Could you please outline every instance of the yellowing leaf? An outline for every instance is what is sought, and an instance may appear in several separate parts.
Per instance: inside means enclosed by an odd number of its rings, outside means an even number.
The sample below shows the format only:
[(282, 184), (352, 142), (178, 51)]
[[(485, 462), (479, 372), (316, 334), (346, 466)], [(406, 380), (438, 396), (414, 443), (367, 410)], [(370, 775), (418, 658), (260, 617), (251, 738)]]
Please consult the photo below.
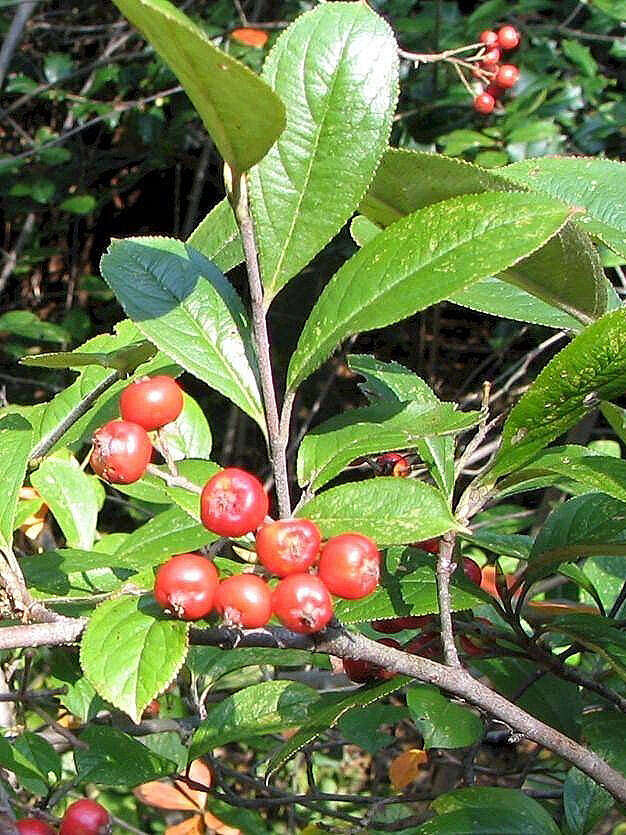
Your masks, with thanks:
[(233, 30), (230, 34), (230, 38), (242, 44), (254, 47), (261, 48), (265, 45), (268, 39), (268, 33), (262, 30), (246, 27)]
[(176, 825), (166, 828), (165, 835), (204, 835), (205, 831), (205, 823), (201, 815), (193, 815), (192, 817), (188, 818)]
[(389, 777), (393, 786), (396, 791), (401, 791), (416, 779), (419, 773), (419, 767), (428, 761), (428, 757), (425, 751), (421, 749), (410, 749), (397, 756), (391, 763), (389, 769)]

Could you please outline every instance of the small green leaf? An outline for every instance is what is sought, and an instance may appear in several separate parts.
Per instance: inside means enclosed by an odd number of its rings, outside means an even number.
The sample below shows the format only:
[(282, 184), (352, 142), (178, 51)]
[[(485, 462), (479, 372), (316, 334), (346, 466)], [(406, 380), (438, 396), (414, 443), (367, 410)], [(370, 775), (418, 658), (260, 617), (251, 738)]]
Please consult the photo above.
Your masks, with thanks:
[(266, 774), (270, 776), (304, 746), (337, 724), (339, 720), (353, 710), (362, 708), (402, 688), (410, 679), (403, 676), (397, 676), (377, 686), (361, 688), (349, 694), (346, 698), (323, 705), (313, 710), (304, 722), (296, 723), (301, 725), (298, 731), (270, 758)]
[(129, 238), (113, 242), (101, 262), (102, 274), (115, 293), (128, 314), (143, 334), (161, 350), (188, 371), (233, 401), (264, 428), (265, 423), (249, 326), (242, 304), (234, 289), (212, 263), (181, 242), (166, 238)]
[(390, 325), (450, 296), (475, 282), (508, 268), (540, 247), (563, 226), (570, 213), (560, 204), (525, 194), (486, 193), (458, 197), (424, 208), (394, 223), (360, 250), (342, 266), (324, 289), (305, 325), (289, 366), (288, 387), (293, 389), (315, 371), (339, 343), (352, 334)]
[(245, 259), (239, 231), (231, 206), (227, 199), (223, 199), (207, 215), (187, 239), (187, 243), (215, 264), (224, 274)]
[[(550, 815), (537, 801), (518, 790), (499, 787), (484, 787), (480, 786), (454, 790), (439, 796), (430, 804), (441, 817), (457, 813), (488, 812), (494, 816), (493, 823), (494, 828), (502, 825), (503, 829), (477, 827), (474, 831), (478, 835), (489, 832), (509, 835), (560, 835), (560, 830)], [(448, 827), (437, 831), (448, 833), (453, 832)], [(466, 833), (465, 828), (458, 833)]]
[(66, 692), (58, 697), (60, 702), (64, 706), (74, 715), (86, 722), (96, 717), (100, 711), (110, 709), (109, 705), (98, 695), (93, 687), (82, 673), (76, 656), (67, 652), (65, 648), (51, 649), (51, 675), (49, 681), (50, 687), (64, 687)]
[(262, 272), (267, 295), (270, 299), (336, 235), (356, 208), (372, 178), (389, 137), (398, 90), (397, 46), (391, 28), (364, 3), (325, 3), (298, 18), (278, 39), (264, 66), (263, 77), (287, 105), (287, 127), (264, 159), (249, 173), (250, 193)]
[(452, 435), (476, 425), (480, 418), (479, 412), (461, 412), (451, 403), (440, 404), (430, 409), (424, 408), (424, 404), (410, 402), (406, 404), (383, 403), (364, 408), (349, 410), (325, 422), (306, 435), (299, 448), (297, 463), (298, 480), (301, 486), (310, 484), (312, 490), (317, 490), (337, 475), (354, 459), (374, 453), (416, 447), (418, 442), (433, 436)]
[(225, 650), (215, 647), (202, 647), (196, 646), (191, 648), (186, 663), (193, 672), (203, 677), (205, 687), (211, 686), (222, 677), (232, 671), (251, 666), (267, 665), (280, 667), (303, 666), (312, 663), (312, 654), (306, 651), (265, 648), (238, 648), (231, 650)]
[(173, 460), (179, 461), (186, 458), (209, 459), (212, 447), (212, 437), (210, 427), (201, 408), (195, 400), (183, 392), (183, 408), (177, 419), (163, 427), (157, 434), (154, 440), (154, 445), (161, 453), (165, 447)]
[(610, 794), (593, 780), (585, 775), (577, 769), (572, 768), (568, 773), (563, 786), (563, 803), (568, 832), (572, 835), (585, 835), (593, 830), (596, 825), (606, 818), (608, 813), (614, 804), (614, 801)]
[(129, 789), (146, 782), (154, 780), (176, 773), (178, 764), (160, 756), (130, 736), (112, 727), (91, 725), (85, 728), (80, 735), (81, 740), (89, 746), (88, 750), (76, 748), (74, 752), (74, 760), (79, 780), (83, 783), (92, 783)]
[(58, 343), (66, 343), (71, 341), (70, 335), (66, 329), (53, 323), (41, 320), (34, 313), (24, 310), (16, 310), (5, 313), (0, 316), (0, 332), (4, 332), (30, 340)]
[(300, 683), (283, 680), (266, 682), (248, 687), (228, 697), (209, 711), (207, 716), (194, 733), (189, 754), (191, 761), (219, 746), (253, 737), (277, 732), (281, 730), (303, 724), (319, 697), (314, 690)]
[(586, 648), (597, 657), (604, 659), (622, 679), (626, 680), (626, 636), (616, 627), (611, 619), (604, 618), (599, 615), (585, 614), (563, 615), (551, 621), (547, 627), (547, 631), (564, 634)]
[(346, 531), (356, 531), (371, 537), (381, 546), (391, 544), (402, 544), (438, 536), (458, 526), (455, 521), (441, 493), (429, 485), (416, 480), (390, 477), (381, 477), (370, 481), (350, 483), (329, 489), (314, 497), (300, 508), (297, 515), (310, 519), (318, 525), (324, 538), (334, 536)]
[(407, 690), (407, 703), (411, 716), (423, 738), (425, 748), (454, 748), (469, 747), (482, 739), (484, 729), (481, 720), (473, 711), (452, 702), (435, 687), (430, 685), (414, 685)]
[(10, 550), (12, 545), (14, 525), (17, 509), (19, 490), (23, 483), (31, 447), (33, 431), (29, 422), (19, 415), (15, 414), (10, 414), (0, 419), (0, 482), (2, 486), (3, 496), (0, 505), (0, 548)]
[(61, 779), (61, 759), (50, 743), (41, 736), (31, 732), (25, 732), (11, 741), (5, 738), (0, 738), (0, 765), (15, 775), (27, 790), (39, 796), (46, 795), (51, 787)]
[(21, 365), (52, 368), (77, 368), (92, 365), (118, 370), (125, 373), (131, 373), (140, 365), (154, 357), (157, 352), (156, 348), (145, 339), (113, 351), (88, 353), (80, 350), (68, 352), (59, 352), (23, 357), (20, 361)]
[(93, 211), (96, 205), (96, 198), (91, 195), (73, 195), (60, 203), (59, 208), (73, 214), (82, 215), (86, 215)]
[(619, 397), (626, 389), (626, 309), (620, 309), (603, 317), (586, 328), (545, 367), (511, 412), (504, 426), (502, 444), (486, 479), (503, 475), (526, 464), (543, 447), (573, 426), (591, 409), (599, 405), (601, 401)]
[(626, 188), (626, 164), (606, 159), (578, 157), (558, 157), (546, 156), (538, 159), (526, 159), (494, 172), (507, 180), (560, 200), (572, 207), (583, 208), (586, 212), (585, 216), (577, 219), (584, 227), (587, 233), (598, 238), (617, 253), (626, 256), (626, 213), (622, 197)]
[(481, 193), (487, 191), (510, 191), (516, 188), (474, 164), (443, 155), (414, 150), (387, 148), (367, 193), (359, 206), (359, 211), (379, 226), (386, 227), (402, 217), (428, 205), (461, 195)]
[(134, 531), (122, 544), (114, 556), (120, 566), (138, 570), (143, 570), (159, 564), (170, 556), (195, 550), (216, 540), (217, 536), (198, 523), (183, 509), (175, 507), (161, 513)]
[(626, 504), (601, 493), (592, 493), (574, 498), (556, 507), (549, 516), (538, 534), (531, 550), (526, 576), (529, 583), (549, 575), (562, 562), (575, 561), (585, 556), (626, 556)]
[(30, 592), (37, 597), (89, 597), (95, 593), (112, 591), (120, 586), (131, 573), (124, 565), (123, 559), (116, 562), (114, 555), (68, 548), (44, 552), (35, 556), (24, 557), (19, 561)]
[(83, 636), (81, 646), (81, 665), (86, 677), (103, 698), (138, 722), (144, 709), (172, 680), (185, 660), (188, 644), (188, 623), (166, 618), (152, 599), (133, 596), (124, 596), (104, 602), (96, 609)]
[[(368, 355), (349, 355), (347, 361), (351, 370), (364, 377), (365, 381), (360, 387), (364, 394), (373, 402), (379, 401), (397, 403), (414, 402), (423, 406), (425, 410), (438, 407), (441, 402), (423, 380), (411, 371), (398, 363), (384, 363)], [(450, 503), (454, 486), (454, 439), (447, 437), (432, 437), (417, 442), (417, 450), (429, 469), (432, 476)]]
[(263, 157), (284, 128), (285, 116), (283, 104), (267, 85), (244, 65), (214, 46), (206, 34), (180, 10), (166, 0), (114, 0), (119, 9), (146, 37), (157, 52), (169, 65), (180, 81), (224, 160), (235, 170), (244, 172)]
[(38, 491), (50, 509), (62, 530), (68, 546), (88, 550), (92, 547), (95, 537), (98, 512), (102, 502), (101, 490), (96, 478), (84, 472), (75, 458), (59, 451), (44, 460), (36, 472), (31, 475), (31, 483)]

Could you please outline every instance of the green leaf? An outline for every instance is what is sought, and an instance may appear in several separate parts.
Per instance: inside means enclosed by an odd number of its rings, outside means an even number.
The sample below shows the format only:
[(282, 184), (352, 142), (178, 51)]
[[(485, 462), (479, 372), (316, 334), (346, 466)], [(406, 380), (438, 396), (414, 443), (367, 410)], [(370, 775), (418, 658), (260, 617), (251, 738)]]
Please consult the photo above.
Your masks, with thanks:
[[(439, 815), (446, 816), (455, 813), (489, 812), (494, 815), (494, 826), (505, 826), (500, 830), (479, 828), (475, 829), (476, 835), (488, 832), (500, 832), (504, 835), (515, 833), (526, 835), (559, 835), (560, 831), (550, 814), (535, 800), (518, 790), (498, 787), (480, 787), (458, 789), (441, 795), (434, 800), (431, 805)], [(452, 832), (448, 828), (441, 832)], [(459, 830), (459, 834), (467, 830)]]
[(41, 736), (31, 732), (25, 732), (11, 741), (5, 738), (0, 738), (0, 765), (13, 773), (28, 791), (39, 796), (48, 794), (49, 789), (61, 779), (61, 759), (50, 743)]
[(622, 501), (626, 501), (626, 460), (596, 453), (593, 449), (574, 445), (568, 445), (561, 447), (553, 447), (533, 458), (526, 467), (501, 481), (499, 486), (504, 492), (519, 482), (539, 477), (547, 473), (557, 474), (582, 485), (586, 488), (600, 491)]
[(626, 410), (612, 403), (605, 402), (599, 407), (602, 413), (622, 442), (626, 443)]
[[(335, 604), (335, 615), (342, 623), (357, 623), (399, 616), (432, 614), (439, 612), (434, 556), (415, 549), (395, 547), (387, 551), (387, 565), (398, 562), (398, 568), (383, 572), (380, 586), (370, 596), (357, 600), (337, 600)], [(452, 575), (450, 589), (452, 611), (468, 609), (485, 604), (489, 599), (487, 595), (468, 581), (464, 574), (458, 570)]]
[(76, 656), (67, 652), (65, 648), (51, 649), (51, 675), (48, 681), (51, 687), (62, 687), (66, 688), (66, 693), (58, 697), (60, 702), (74, 715), (86, 722), (95, 718), (100, 711), (109, 710), (110, 706), (98, 695), (93, 687), (82, 673)]
[(596, 7), (609, 16), (621, 22), (626, 21), (626, 0), (591, 0), (592, 5)]
[(154, 439), (154, 445), (161, 453), (165, 447), (172, 459), (177, 461), (187, 458), (209, 459), (212, 447), (212, 437), (210, 427), (202, 409), (195, 400), (183, 392), (183, 408), (177, 419), (161, 428)]
[(323, 291), (305, 325), (289, 366), (288, 385), (292, 390), (315, 370), (340, 342), (352, 334), (386, 326), (409, 316), (482, 279), (508, 268), (540, 247), (562, 227), (568, 216), (568, 211), (555, 201), (545, 201), (531, 195), (486, 193), (458, 197), (424, 208), (396, 222), (359, 251), (341, 267)]
[(237, 223), (230, 205), (227, 199), (223, 199), (207, 215), (187, 239), (187, 243), (215, 264), (221, 272), (225, 273), (244, 260), (244, 255)]
[(623, 774), (626, 774), (626, 721), (623, 715), (613, 711), (603, 710), (604, 711), (590, 713), (584, 717), (583, 737), (590, 748), (598, 754), (612, 766)]
[(550, 575), (561, 562), (575, 561), (585, 556), (626, 556), (626, 504), (601, 493), (593, 493), (574, 498), (556, 507), (548, 517), (538, 534), (531, 550), (526, 576), (529, 583)]
[(157, 352), (155, 347), (145, 339), (113, 351), (88, 353), (79, 349), (69, 352), (57, 352), (24, 357), (20, 361), (21, 365), (52, 368), (76, 368), (93, 365), (103, 368), (114, 369), (127, 373), (135, 371), (138, 366), (154, 357)]
[(387, 148), (370, 188), (359, 206), (359, 211), (379, 226), (386, 227), (402, 217), (428, 205), (462, 195), (478, 194), (487, 191), (509, 191), (515, 188), (488, 171), (470, 163), (443, 155), (414, 150)]
[(572, 835), (584, 835), (592, 830), (601, 821), (605, 819), (614, 802), (610, 794), (593, 780), (585, 775), (577, 769), (572, 768), (568, 773), (563, 785), (563, 803), (568, 832)]
[(325, 422), (304, 437), (299, 449), (297, 463), (298, 482), (302, 486), (310, 484), (312, 490), (317, 490), (337, 475), (355, 458), (375, 453), (415, 447), (419, 441), (428, 437), (454, 434), (476, 425), (481, 417), (478, 412), (460, 412), (452, 403), (440, 404), (431, 409), (425, 409), (424, 404), (416, 403), (401, 404), (382, 403), (368, 407), (349, 410)]
[(267, 155), (248, 176), (262, 275), (268, 298), (272, 297), (336, 235), (356, 208), (372, 178), (388, 140), (398, 92), (397, 46), (390, 26), (363, 3), (327, 3), (301, 16), (279, 37), (264, 66), (263, 77), (287, 105), (287, 127)]
[(66, 329), (56, 324), (39, 319), (34, 313), (24, 310), (14, 310), (0, 315), (0, 333), (5, 332), (28, 340), (58, 343), (67, 343), (71, 341), (70, 335)]
[(67, 53), (52, 52), (48, 53), (44, 61), (44, 74), (47, 81), (53, 85), (67, 77), (72, 72), (73, 64), (72, 60)]
[(74, 214), (81, 215), (86, 215), (93, 211), (96, 206), (96, 198), (92, 195), (73, 195), (60, 203), (59, 208)]
[(81, 783), (92, 783), (129, 789), (146, 782), (164, 777), (177, 772), (177, 764), (160, 756), (130, 736), (112, 727), (90, 725), (85, 728), (80, 735), (81, 740), (89, 746), (89, 750), (76, 748), (74, 752), (74, 760), (78, 777)]
[(580, 321), (564, 311), (557, 308), (523, 289), (498, 278), (491, 277), (476, 283), (465, 289), (450, 296), (448, 300), (458, 305), (492, 315), (523, 322), (527, 322), (557, 329), (580, 330)]
[(334, 726), (353, 709), (360, 709), (402, 688), (410, 679), (403, 676), (397, 676), (377, 686), (361, 688), (351, 693), (345, 698), (324, 705), (313, 711), (306, 721), (299, 723), (302, 727), (270, 758), (266, 774), (268, 778), (304, 746)]
[(614, 625), (614, 620), (595, 615), (582, 613), (562, 616), (555, 619), (548, 624), (546, 631), (561, 633), (572, 639), (586, 648), (596, 656), (605, 660), (622, 679), (626, 680), (626, 636)]
[(191, 648), (186, 663), (193, 672), (203, 677), (205, 687), (210, 687), (223, 676), (235, 670), (251, 666), (266, 665), (280, 667), (303, 666), (312, 663), (312, 654), (306, 651), (265, 648), (238, 648), (231, 650), (225, 650), (215, 647), (202, 647), (196, 646)]
[(503, 475), (526, 464), (540, 449), (578, 423), (585, 413), (598, 405), (600, 401), (617, 397), (626, 390), (626, 308), (606, 315), (586, 328), (545, 367), (511, 412), (504, 426), (502, 444), (491, 468), (484, 478), (489, 479)]
[(14, 525), (17, 509), (19, 490), (23, 483), (32, 443), (32, 428), (29, 422), (19, 415), (15, 414), (10, 414), (0, 419), (0, 482), (2, 486), (2, 501), (0, 505), (0, 549), (10, 550), (12, 545)]
[(207, 260), (177, 240), (164, 238), (131, 238), (113, 242), (100, 262), (103, 276), (114, 291), (127, 313), (143, 334), (161, 350), (188, 371), (235, 402), (263, 428), (265, 424), (249, 327), (243, 307), (236, 293), (221, 273)]
[[(441, 403), (427, 384), (418, 376), (398, 363), (383, 363), (368, 355), (349, 355), (346, 359), (351, 370), (364, 377), (365, 381), (360, 387), (364, 394), (373, 402), (382, 401), (398, 403), (413, 402), (423, 405), (424, 409), (435, 408)], [(450, 503), (454, 486), (454, 439), (447, 437), (439, 437), (417, 442), (417, 449), (423, 460), (428, 466), (432, 476)]]
[(189, 754), (190, 761), (210, 751), (215, 747), (257, 736), (273, 733), (302, 724), (319, 698), (318, 694), (312, 689), (300, 683), (283, 680), (265, 682), (248, 687), (228, 697), (212, 708), (194, 733)]
[(568, 59), (582, 70), (583, 74), (589, 77), (593, 77), (598, 71), (598, 65), (593, 57), (590, 49), (578, 41), (563, 39), (560, 43), (561, 48)]
[(416, 480), (390, 477), (381, 477), (369, 481), (344, 484), (330, 489), (314, 497), (298, 510), (297, 515), (310, 519), (318, 525), (324, 538), (334, 536), (346, 531), (356, 531), (371, 537), (381, 546), (391, 544), (402, 544), (434, 537), (458, 527), (441, 493), (429, 485)]
[(101, 489), (96, 478), (85, 473), (81, 468), (77, 460), (71, 455), (63, 455), (60, 451), (43, 460), (38, 470), (31, 474), (31, 483), (38, 491), (48, 506), (62, 530), (68, 546), (89, 550), (93, 544), (96, 531), (98, 512), (102, 502)]
[(102, 697), (131, 717), (135, 722), (139, 722), (144, 708), (172, 681), (185, 659), (188, 645), (188, 624), (177, 620), (167, 619), (152, 599), (133, 596), (123, 596), (105, 602), (98, 607), (92, 616), (82, 639), (80, 661), (86, 677)]
[(177, 76), (211, 136), (224, 160), (236, 171), (244, 172), (263, 157), (284, 128), (285, 116), (283, 104), (267, 85), (245, 66), (214, 46), (208, 36), (180, 10), (166, 0), (114, 0), (119, 9), (142, 33)]
[(607, 311), (609, 285), (605, 277), (598, 254), (589, 237), (577, 223), (570, 222), (538, 251), (502, 273), (500, 278), (552, 305), (586, 324), (596, 319)]
[(388, 704), (373, 703), (361, 709), (348, 712), (342, 716), (338, 723), (343, 736), (350, 743), (355, 744), (364, 750), (374, 754), (396, 741), (395, 737), (379, 729), (384, 725), (396, 725), (403, 719), (408, 718), (409, 714), (407, 708)]
[[(473, 284), (465, 289), (450, 296), (449, 301), (458, 305), (505, 318), (539, 324), (555, 328), (580, 330), (580, 320), (574, 317), (521, 288), (499, 278), (489, 277)], [(358, 246), (364, 246), (383, 230), (364, 216), (360, 215), (354, 218), (350, 228), (351, 234)], [(606, 296), (606, 291), (609, 285), (603, 276), (601, 288)], [(533, 256), (521, 263), (531, 266)], [(548, 242), (539, 252), (540, 253), (552, 243)], [(574, 266), (577, 270), (580, 264), (575, 260)], [(531, 273), (527, 265), (526, 272)], [(543, 277), (552, 278), (551, 274)]]
[(494, 172), (499, 176), (540, 193), (558, 199), (572, 207), (583, 208), (586, 213), (584, 217), (576, 219), (584, 226), (587, 233), (598, 238), (617, 253), (626, 256), (626, 211), (622, 197), (626, 188), (626, 165), (608, 159), (577, 157), (547, 157), (523, 160)]
[(118, 588), (131, 573), (125, 566), (122, 559), (116, 560), (114, 555), (68, 548), (44, 552), (35, 556), (25, 557), (19, 561), (30, 592), (37, 597), (87, 597), (100, 592), (108, 592)]
[(407, 689), (407, 703), (411, 716), (423, 738), (425, 748), (455, 748), (468, 747), (480, 741), (484, 731), (482, 721), (472, 710), (452, 702), (435, 687), (430, 685), (415, 685)]
[(172, 555), (193, 551), (216, 540), (217, 536), (206, 529), (181, 508), (175, 507), (161, 513), (134, 531), (122, 544), (113, 557), (120, 560), (119, 564), (139, 571), (159, 564)]
[[(473, 665), (492, 682), (495, 689), (509, 699), (514, 698), (519, 707), (570, 737), (576, 739), (580, 738), (582, 711), (583, 706), (581, 693), (577, 685), (548, 673), (534, 681), (537, 668), (534, 662), (513, 658), (493, 658), (491, 659), (473, 659)], [(515, 698), (521, 688), (525, 688), (521, 697)]]

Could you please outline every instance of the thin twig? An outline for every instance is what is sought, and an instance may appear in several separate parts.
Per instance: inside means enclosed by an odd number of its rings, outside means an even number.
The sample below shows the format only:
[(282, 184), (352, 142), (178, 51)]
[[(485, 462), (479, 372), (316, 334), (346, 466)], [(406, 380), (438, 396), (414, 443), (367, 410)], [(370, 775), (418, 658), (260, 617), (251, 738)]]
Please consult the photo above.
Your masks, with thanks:
[(449, 531), (441, 539), (436, 571), (437, 581), (437, 591), (439, 607), (439, 613), (441, 628), (441, 635), (445, 661), (447, 665), (454, 667), (461, 667), (455, 643), (451, 616), (450, 577), (453, 570), (453, 556), (456, 539), (455, 531)]

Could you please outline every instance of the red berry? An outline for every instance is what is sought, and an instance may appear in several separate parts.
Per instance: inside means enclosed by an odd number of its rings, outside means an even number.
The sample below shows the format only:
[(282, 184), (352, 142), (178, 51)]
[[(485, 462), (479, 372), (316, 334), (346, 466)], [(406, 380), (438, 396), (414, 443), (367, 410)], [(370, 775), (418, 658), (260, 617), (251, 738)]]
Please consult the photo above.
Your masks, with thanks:
[(184, 553), (173, 557), (159, 567), (155, 580), (154, 595), (157, 602), (166, 610), (183, 620), (195, 620), (207, 616), (213, 608), (218, 584), (218, 573), (213, 563), (201, 555), (192, 553)]
[(479, 94), (474, 98), (473, 103), (474, 109), (479, 113), (486, 115), (490, 114), (493, 110), (495, 106), (495, 100), (493, 96), (485, 92)]
[[(363, 683), (371, 681), (382, 681), (391, 679), (397, 674), (393, 671), (384, 669), (374, 663), (362, 660), (344, 658), (343, 663), (344, 673), (355, 683)], [(396, 641), (392, 639), (380, 639), (378, 643), (401, 650), (401, 645)]]
[(429, 553), (438, 554), (440, 545), (440, 542), (438, 538), (434, 538), (426, 540), (420, 542), (414, 543), (413, 546), (418, 548)]
[(150, 378), (142, 378), (130, 384), (122, 393), (120, 399), (120, 414), (123, 419), (138, 424), (148, 431), (157, 429), (175, 420), (183, 409), (183, 396), (180, 388), (173, 378), (163, 375)]
[(56, 832), (54, 828), (40, 819), (32, 818), (28, 818), (15, 821), (16, 828), (21, 835), (56, 835)]
[(441, 644), (440, 637), (436, 632), (430, 631), (422, 633), (409, 641), (404, 648), (406, 652), (430, 659), (437, 659), (441, 654)]
[(519, 45), (521, 38), (519, 31), (513, 25), (505, 25), (498, 30), (497, 37), (497, 41), (501, 48), (506, 51), (514, 49)]
[(386, 634), (392, 634), (403, 630), (414, 629), (421, 629), (433, 623), (434, 619), (434, 615), (426, 615), (424, 616), (410, 616), (372, 621), (371, 626), (377, 631)]
[(389, 452), (378, 456), (376, 463), (380, 471), (384, 475), (391, 475), (397, 477), (405, 477), (409, 475), (411, 468), (409, 463), (405, 457), (399, 453), (395, 452)]
[(498, 43), (498, 35), (495, 31), (491, 30), (484, 30), (479, 37), (479, 41), (489, 47), (494, 46)]
[(147, 706), (144, 710), (142, 714), (142, 719), (148, 719), (157, 718), (160, 713), (160, 705), (157, 699), (153, 699)]
[(222, 537), (237, 537), (256, 530), (267, 516), (269, 505), (268, 497), (260, 481), (253, 475), (239, 468), (227, 468), (212, 477), (205, 485), (201, 495), (201, 519), (206, 528)]
[(253, 574), (245, 573), (222, 580), (219, 584), (215, 598), (215, 608), (227, 624), (249, 629), (259, 628), (266, 625), (272, 614), (272, 593), (266, 581)]
[(470, 558), (464, 556), (462, 564), (464, 574), (471, 582), (480, 587), (482, 579), (482, 570), (476, 562)]
[(303, 573), (290, 575), (279, 582), (273, 594), (272, 599), (273, 612), (285, 627), (295, 632), (309, 634), (317, 632), (323, 629), (331, 619), (333, 612), (332, 599), (324, 583), (316, 576)]
[(262, 565), (270, 572), (279, 577), (283, 577), (293, 573), (303, 573), (314, 563), (317, 558), (321, 542), (320, 532), (314, 523), (306, 519), (284, 519), (265, 523), (259, 530), (256, 536), (256, 551)]
[(122, 420), (115, 420), (109, 422), (96, 431), (93, 437), (93, 449), (90, 460), (90, 464), (94, 472), (108, 482), (126, 484), (133, 483), (142, 477), (151, 458), (152, 452), (152, 445), (145, 429), (137, 424)]
[(331, 593), (346, 599), (359, 599), (373, 592), (378, 585), (380, 573), (380, 555), (375, 542), (368, 537), (357, 533), (346, 533), (332, 538), (323, 546), (320, 558), (318, 573), (320, 578)]
[(490, 83), (485, 89), (485, 93), (491, 95), (495, 100), (499, 100), (504, 94), (505, 90), (494, 83)]
[(519, 70), (516, 66), (509, 64), (502, 64), (499, 68), (494, 78), (494, 83), (499, 86), (506, 89), (513, 87), (519, 79), (520, 74)]
[(497, 65), (500, 60), (501, 54), (500, 49), (495, 47), (486, 51), (480, 60), (482, 64), (486, 67), (493, 67)]
[(76, 801), (68, 808), (63, 818), (58, 835), (106, 835), (110, 830), (110, 818), (108, 812), (98, 803), (87, 798)]

